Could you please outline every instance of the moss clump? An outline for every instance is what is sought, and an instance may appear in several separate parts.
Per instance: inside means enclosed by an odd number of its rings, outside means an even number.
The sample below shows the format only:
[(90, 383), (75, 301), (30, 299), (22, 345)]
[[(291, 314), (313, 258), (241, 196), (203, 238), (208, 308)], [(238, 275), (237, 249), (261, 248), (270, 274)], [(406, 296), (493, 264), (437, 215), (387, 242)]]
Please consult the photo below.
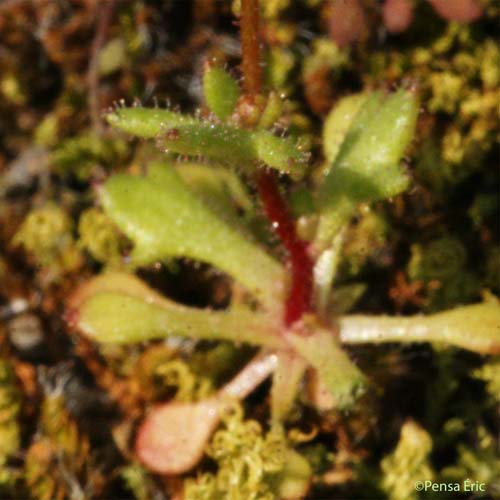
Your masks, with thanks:
[(494, 403), (500, 404), (500, 357), (496, 357), (486, 363), (480, 368), (473, 372), (474, 377), (483, 381), (486, 383), (486, 389)]
[(414, 280), (418, 280), (429, 281), (434, 279), (439, 280), (445, 280), (452, 277), (463, 270), (466, 258), (466, 250), (462, 243), (457, 239), (452, 237), (442, 237), (432, 241), (426, 245), (417, 244), (413, 245), (411, 249), (412, 255), (408, 267), (409, 276)]
[(482, 426), (477, 429), (475, 445), (471, 447), (461, 444), (457, 446), (458, 458), (456, 464), (446, 468), (441, 473), (445, 481), (461, 482), (466, 478), (473, 478), (473, 480), (484, 484), (491, 498), (497, 498), (500, 491), (500, 458), (498, 452), (498, 442), (497, 438), (491, 434)]
[(402, 427), (399, 441), (395, 450), (389, 455), (382, 460), (381, 465), (383, 476), (381, 486), (388, 496), (389, 500), (415, 500), (419, 497), (415, 490), (415, 481), (422, 481), (433, 480), (434, 474), (429, 464), (429, 456), (432, 449), (432, 438), (425, 430), (416, 423), (412, 421), (408, 421)]
[(157, 496), (160, 498), (161, 493), (157, 489), (153, 480), (149, 475), (144, 468), (137, 464), (133, 463), (126, 466), (120, 471), (120, 475), (126, 486), (133, 494), (137, 500), (149, 500)]
[(190, 500), (230, 498), (236, 500), (260, 500), (267, 499), (271, 500), (277, 498), (271, 486), (271, 479), (283, 470), (285, 464), (286, 444), (284, 435), (280, 430), (274, 429), (265, 434), (259, 423), (253, 420), (243, 420), (243, 411), (241, 405), (235, 405), (231, 411), (225, 416), (222, 429), (216, 432), (207, 450), (207, 454), (217, 462), (218, 470), (216, 474), (206, 473), (196, 479), (188, 479), (185, 484), (185, 499)]
[(14, 245), (20, 245), (33, 256), (36, 262), (57, 272), (72, 271), (79, 267), (81, 263), (81, 255), (75, 243), (72, 235), (73, 223), (65, 211), (53, 203), (49, 203), (42, 207), (32, 210), (27, 216), (12, 241)]
[(83, 212), (80, 218), (78, 226), (78, 231), (80, 236), (78, 242), (80, 247), (88, 251), (91, 256), (99, 262), (114, 266), (119, 265), (121, 260), (121, 253), (124, 247), (125, 241), (121, 235), (116, 225), (100, 210), (96, 208), (90, 208)]
[(58, 387), (49, 389), (42, 405), (39, 423), (39, 431), (27, 451), (25, 461), (25, 483), (34, 497), (41, 500), (61, 500), (67, 498), (86, 498), (94, 487), (98, 487), (100, 481), (100, 472), (92, 466), (89, 456), (90, 444), (86, 435), (80, 432), (76, 423), (66, 408), (64, 399)]
[(0, 464), (0, 487), (12, 484), (15, 480), (16, 474), (14, 469), (9, 467), (8, 462), (10, 457), (17, 452), (20, 446), (20, 431), (18, 421), (18, 416), (20, 409), (20, 395), (15, 386), (14, 374), (9, 364), (4, 360), (0, 358)]
[(118, 138), (106, 139), (92, 133), (82, 133), (84, 134), (69, 138), (61, 142), (54, 150), (51, 155), (51, 162), (56, 172), (62, 174), (66, 174), (71, 173), (81, 180), (87, 180), (95, 172), (98, 167), (103, 168), (109, 167), (124, 160), (128, 151), (128, 147), (125, 141)]
[(428, 296), (425, 305), (426, 310), (439, 310), (457, 303), (466, 303), (478, 295), (480, 282), (477, 276), (466, 269), (467, 250), (459, 239), (449, 236), (442, 236), (424, 245), (415, 243), (411, 248), (411, 258), (408, 265), (408, 273), (411, 279), (415, 281), (421, 280), (427, 286)]
[(350, 227), (346, 235), (346, 240), (344, 248), (344, 265), (348, 274), (356, 276), (369, 260), (379, 261), (378, 255), (382, 254), (384, 248), (387, 244), (387, 238), (389, 231), (389, 226), (383, 217), (375, 212), (366, 207), (357, 223)]
[(212, 382), (208, 377), (198, 376), (193, 372), (188, 364), (180, 359), (171, 359), (156, 366), (153, 372), (153, 377), (161, 381), (161, 385), (175, 389), (175, 399), (184, 402), (190, 402), (199, 400), (204, 398), (213, 392)]

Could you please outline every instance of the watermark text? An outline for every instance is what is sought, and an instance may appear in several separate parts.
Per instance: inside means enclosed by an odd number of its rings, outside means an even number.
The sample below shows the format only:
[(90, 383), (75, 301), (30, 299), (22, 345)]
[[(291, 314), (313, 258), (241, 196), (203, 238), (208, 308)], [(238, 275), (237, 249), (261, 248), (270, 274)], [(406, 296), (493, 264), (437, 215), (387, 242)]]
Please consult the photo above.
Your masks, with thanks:
[(487, 484), (467, 478), (460, 482), (437, 482), (429, 480), (415, 482), (415, 490), (417, 491), (448, 492), (487, 492)]

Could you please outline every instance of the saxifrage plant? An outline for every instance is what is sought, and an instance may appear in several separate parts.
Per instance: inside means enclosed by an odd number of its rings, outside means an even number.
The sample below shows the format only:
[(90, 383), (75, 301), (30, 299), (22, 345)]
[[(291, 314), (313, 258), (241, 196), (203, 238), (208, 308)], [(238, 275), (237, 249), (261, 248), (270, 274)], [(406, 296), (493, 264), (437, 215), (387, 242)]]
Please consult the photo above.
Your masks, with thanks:
[[(166, 475), (189, 471), (200, 459), (210, 436), (235, 399), (243, 399), (272, 373), (271, 406), (272, 429), (280, 429), (297, 395), (305, 372), (310, 371), (315, 382), (311, 403), (321, 409), (335, 407), (342, 410), (350, 408), (370, 384), (343, 348), (342, 344), (397, 342), (438, 342), (485, 354), (500, 352), (500, 307), (495, 299), (428, 316), (399, 317), (333, 314), (329, 304), (346, 228), (360, 206), (393, 197), (407, 189), (412, 181), (400, 161), (414, 134), (419, 106), (415, 90), (400, 89), (386, 96), (382, 91), (342, 98), (325, 122), (323, 151), (327, 162), (322, 175), (308, 192), (307, 234), (301, 237), (280, 188), (275, 172), (299, 182), (308, 173), (309, 159), (300, 138), (277, 136), (272, 130), (281, 113), (281, 102), (272, 92), (265, 96), (261, 88), (251, 8), (254, 1), (242, 4), (242, 35), (245, 94), (241, 94), (238, 83), (222, 68), (212, 64), (205, 69), (203, 84), (207, 113), (191, 116), (160, 108), (120, 107), (107, 114), (107, 122), (117, 129), (145, 139), (152, 139), (169, 154), (168, 159), (151, 161), (145, 175), (114, 174), (99, 189), (100, 199), (106, 214), (134, 244), (128, 260), (128, 271), (106, 272), (83, 285), (71, 298), (67, 312), (70, 324), (99, 343), (126, 343), (175, 336), (246, 343), (260, 347), (260, 352), (238, 375), (211, 397), (195, 403), (167, 402), (152, 409), (140, 426), (136, 441), (136, 455), (149, 469)], [(219, 311), (188, 307), (163, 297), (129, 271), (172, 258), (186, 258), (210, 264), (229, 275), (246, 293), (238, 294), (229, 308)], [(251, 179), (271, 228), (278, 236), (286, 256), (283, 263), (265, 246), (269, 239), (255, 231), (251, 221), (257, 209), (242, 179)], [(295, 461), (294, 486), (289, 493), (284, 485), (291, 477), (283, 473), (280, 494), (284, 498), (298, 498), (306, 493), (310, 472), (306, 460), (289, 448), (287, 461)], [(174, 161), (172, 154), (197, 160), (193, 162)]]

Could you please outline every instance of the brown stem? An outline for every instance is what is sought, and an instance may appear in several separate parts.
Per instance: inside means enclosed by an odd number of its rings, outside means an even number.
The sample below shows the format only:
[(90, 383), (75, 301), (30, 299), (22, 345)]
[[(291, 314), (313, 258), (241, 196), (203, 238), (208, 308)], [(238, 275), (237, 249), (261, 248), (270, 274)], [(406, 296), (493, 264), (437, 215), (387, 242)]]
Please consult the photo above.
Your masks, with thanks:
[(88, 100), (92, 125), (95, 130), (99, 131), (101, 127), (99, 119), (99, 59), (100, 51), (105, 41), (110, 23), (113, 15), (115, 0), (104, 0), (106, 1), (96, 3), (98, 22), (95, 36), (92, 43), (90, 59), (87, 74), (87, 81), (89, 89), (88, 94)]
[(241, 36), (243, 73), (245, 90), (248, 97), (252, 100), (261, 92), (261, 73), (258, 34), (259, 22), (259, 4), (258, 0), (241, 0)]

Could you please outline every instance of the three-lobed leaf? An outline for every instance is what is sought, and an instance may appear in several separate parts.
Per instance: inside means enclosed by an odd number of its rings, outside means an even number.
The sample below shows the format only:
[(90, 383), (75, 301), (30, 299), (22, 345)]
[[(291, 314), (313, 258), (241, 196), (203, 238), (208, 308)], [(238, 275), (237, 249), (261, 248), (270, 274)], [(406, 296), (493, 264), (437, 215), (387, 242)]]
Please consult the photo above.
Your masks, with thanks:
[(214, 123), (167, 110), (152, 108), (132, 107), (134, 108), (119, 108), (107, 115), (108, 122), (115, 128), (142, 138), (155, 138), (160, 146), (170, 152), (193, 157), (202, 157), (215, 160), (234, 167), (254, 168), (261, 163), (295, 177), (302, 175), (307, 163), (307, 156), (297, 145), (295, 140), (289, 137), (278, 137), (266, 130), (249, 131), (229, 124)]
[(174, 168), (164, 163), (159, 162), (151, 164), (147, 177), (119, 174), (111, 177), (101, 188), (101, 199), (105, 211), (118, 226), (134, 243), (132, 262), (137, 265), (144, 265), (174, 257), (189, 258), (211, 264), (226, 272), (243, 285), (258, 298), (269, 305), (279, 303), (283, 292), (285, 275), (282, 266), (258, 246), (216, 215), (188, 188)]
[(327, 246), (337, 231), (347, 222), (360, 202), (371, 202), (397, 195), (408, 187), (409, 177), (400, 165), (402, 155), (413, 137), (418, 113), (418, 100), (413, 92), (401, 90), (385, 98), (377, 91), (364, 100), (359, 111), (351, 123), (337, 153), (334, 147), (325, 146), (326, 151), (333, 159), (332, 165), (319, 189), (318, 200), (320, 215), (317, 244), (321, 248)]

